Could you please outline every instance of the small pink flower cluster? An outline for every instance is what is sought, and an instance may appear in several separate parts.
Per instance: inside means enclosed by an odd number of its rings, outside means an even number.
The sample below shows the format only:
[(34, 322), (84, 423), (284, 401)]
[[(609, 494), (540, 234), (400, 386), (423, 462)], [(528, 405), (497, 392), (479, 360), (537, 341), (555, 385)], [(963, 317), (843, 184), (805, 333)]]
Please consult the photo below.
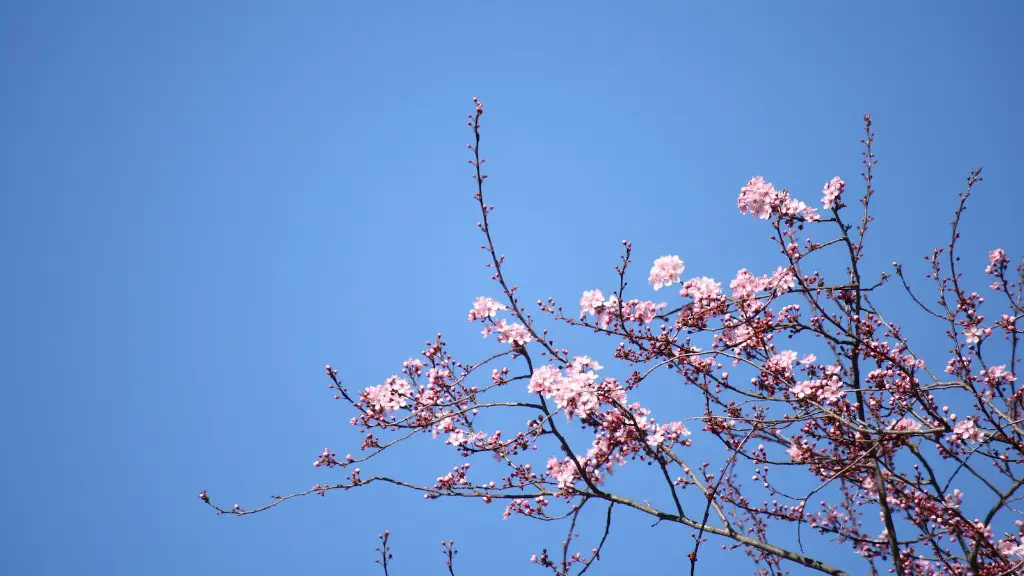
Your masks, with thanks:
[(515, 498), (507, 505), (502, 518), (507, 519), (514, 514), (518, 514), (526, 516), (544, 516), (544, 507), (547, 503), (547, 499), (542, 496), (534, 499), (534, 504), (523, 498)]
[(625, 406), (624, 394), (616, 407), (600, 414), (596, 419), (599, 423), (596, 434), (591, 447), (577, 465), (572, 459), (551, 457), (547, 464), (547, 475), (556, 482), (560, 490), (566, 490), (581, 479), (580, 467), (592, 484), (601, 484), (605, 473), (613, 473), (614, 467), (624, 465), (628, 458), (645, 458), (647, 454), (663, 445), (680, 443), (688, 446), (690, 431), (679, 421), (658, 424), (650, 416), (650, 411), (635, 403)]
[(821, 402), (832, 403), (836, 402), (844, 396), (840, 376), (843, 367), (836, 365), (830, 365), (825, 367), (823, 378), (803, 381), (791, 388), (790, 392), (800, 399), (807, 399)]
[(747, 313), (755, 313), (764, 307), (763, 303), (756, 300), (757, 293), (766, 291), (778, 295), (785, 294), (795, 286), (796, 279), (792, 272), (789, 268), (779, 267), (769, 276), (765, 275), (758, 277), (753, 276), (747, 269), (740, 269), (735, 277), (730, 283), (730, 288), (732, 292), (732, 296)]
[(699, 277), (685, 281), (680, 292), (680, 296), (693, 298), (692, 311), (695, 315), (713, 314), (724, 311), (725, 300), (720, 283), (709, 277)]
[(792, 443), (786, 451), (794, 462), (800, 462), (809, 458), (812, 452), (810, 448), (803, 440), (798, 437)]
[(360, 394), (361, 400), (374, 418), (381, 420), (389, 414), (395, 412), (408, 405), (412, 397), (412, 389), (408, 380), (397, 376), (391, 376), (383, 384), (366, 388)]
[(989, 264), (984, 271), (988, 274), (998, 275), (1004, 270), (1009, 263), (1009, 259), (1006, 255), (1005, 250), (998, 248), (989, 252)]
[(340, 465), (340, 463), (335, 460), (336, 453), (331, 452), (329, 448), (325, 448), (323, 452), (319, 454), (317, 458), (313, 463), (314, 468), (323, 466), (330, 467)]
[(468, 315), (468, 319), (470, 322), (487, 318), (493, 318), (499, 310), (507, 310), (507, 306), (488, 297), (480, 296), (474, 300), (473, 306)]
[(578, 471), (575, 463), (567, 457), (562, 460), (552, 456), (548, 461), (546, 467), (547, 475), (557, 482), (558, 488), (563, 490), (573, 485), (579, 477)]
[[(617, 297), (613, 294), (606, 301), (601, 290), (584, 291), (580, 300), (580, 319), (583, 320), (587, 315), (596, 316), (598, 325), (606, 329), (611, 323), (615, 315), (619, 312), (620, 304)], [(646, 323), (652, 322), (657, 316), (660, 310), (664, 308), (667, 304), (636, 300), (629, 300), (621, 304), (622, 322), (636, 321)]]
[(892, 429), (896, 431), (907, 432), (915, 432), (921, 430), (922, 426), (916, 419), (903, 417), (893, 425)]
[(584, 418), (599, 411), (602, 402), (625, 402), (625, 391), (614, 380), (606, 379), (602, 383), (597, 382), (598, 375), (594, 371), (602, 369), (601, 365), (587, 356), (581, 356), (573, 359), (570, 365), (565, 369), (565, 373), (552, 366), (543, 366), (536, 369), (531, 377), (528, 387), (529, 392), (543, 395), (548, 398), (553, 398), (558, 408), (564, 409), (567, 419), (577, 416)]
[(665, 303), (656, 303), (649, 301), (631, 300), (623, 305), (624, 320), (628, 321), (632, 320), (641, 322), (646, 324), (653, 322), (659, 313), (666, 305)]
[(976, 442), (984, 439), (984, 433), (981, 429), (977, 427), (975, 420), (972, 418), (967, 418), (957, 423), (954, 427), (952, 442), (956, 443), (967, 442)]
[(600, 310), (606, 306), (604, 296), (601, 290), (597, 289), (583, 292), (580, 301), (580, 314), (581, 320), (586, 315), (594, 315), (598, 314)]
[(841, 194), (845, 188), (845, 182), (838, 177), (834, 177), (832, 180), (826, 183), (822, 191), (822, 204), (825, 209), (830, 209), (843, 207), (839, 199)]
[(999, 541), (998, 548), (1001, 553), (1007, 556), (1015, 557), (1019, 558), (1024, 557), (1024, 543), (1021, 539), (1009, 538), (1011, 539)]
[(762, 375), (768, 375), (773, 379), (784, 382), (793, 379), (793, 367), (796, 361), (797, 355), (795, 351), (786, 350), (771, 357), (761, 367), (761, 371)]
[(966, 344), (979, 344), (983, 338), (990, 336), (992, 332), (992, 328), (983, 326), (985, 316), (978, 314), (978, 309), (985, 300), (978, 293), (973, 292), (969, 294), (961, 294), (957, 307), (957, 313), (962, 312), (966, 318), (962, 321), (964, 326), (963, 333)]
[(481, 332), (484, 338), (493, 333), (498, 333), (498, 342), (509, 344), (513, 346), (523, 346), (534, 339), (528, 330), (522, 323), (508, 323), (504, 319), (500, 319), (490, 324), (486, 325)]
[(470, 463), (465, 463), (459, 466), (453, 467), (452, 471), (445, 475), (437, 478), (434, 489), (440, 491), (450, 491), (455, 489), (460, 486), (468, 484), (467, 473), (470, 467)]
[(680, 282), (680, 274), (684, 271), (685, 267), (683, 261), (676, 255), (663, 256), (655, 260), (649, 275), (649, 281), (653, 286), (654, 290), (669, 286), (675, 282)]
[(534, 339), (529, 331), (523, 324), (517, 323), (507, 323), (503, 320), (499, 320), (496, 324), (496, 328), (498, 332), (498, 342), (505, 343), (514, 346), (523, 346)]
[(743, 187), (737, 201), (738, 208), (742, 214), (748, 214), (761, 219), (767, 219), (772, 215), (795, 219), (801, 218), (807, 221), (815, 221), (821, 219), (816, 210), (802, 202), (791, 198), (785, 190), (780, 191), (775, 189), (771, 183), (767, 182), (760, 176), (756, 176)]
[(1018, 379), (1012, 372), (1007, 371), (1005, 365), (996, 365), (980, 371), (980, 375), (987, 386), (993, 389), (997, 389), (1005, 385), (1010, 385)]
[(416, 358), (410, 358), (403, 363), (403, 368), (402, 372), (411, 375), (417, 376), (421, 375), (424, 365), (422, 361)]

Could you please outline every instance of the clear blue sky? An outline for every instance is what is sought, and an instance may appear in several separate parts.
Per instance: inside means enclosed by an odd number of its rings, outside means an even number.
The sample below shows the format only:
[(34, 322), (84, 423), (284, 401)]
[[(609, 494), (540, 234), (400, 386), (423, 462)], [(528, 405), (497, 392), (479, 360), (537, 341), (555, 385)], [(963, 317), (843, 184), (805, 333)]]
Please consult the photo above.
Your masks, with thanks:
[[(501, 521), (500, 507), (425, 501), (412, 494), (383, 489), (308, 499), (253, 518), (217, 518), (195, 498), (202, 487), (223, 503), (251, 504), (337, 477), (309, 465), (324, 445), (344, 452), (357, 438), (341, 405), (330, 401), (322, 366), (331, 361), (352, 387), (379, 383), (439, 329), (472, 354), (491, 349), (463, 319), (473, 296), (493, 292), (484, 271), (465, 149), (471, 95), (486, 101), (485, 135), (497, 240), (528, 301), (550, 294), (570, 303), (585, 289), (611, 286), (619, 239), (632, 238), (639, 262), (678, 252), (693, 274), (726, 277), (738, 268), (775, 269), (771, 249), (747, 247), (769, 231), (735, 210), (738, 187), (758, 173), (811, 202), (834, 174), (857, 182), (861, 115), (873, 112), (878, 134), (877, 224), (869, 248), (877, 262), (918, 259), (944, 238), (956, 195), (970, 167), (986, 166), (982, 192), (968, 214), (965, 253), (977, 269), (992, 246), (1021, 253), (1024, 70), (1018, 36), (1024, 11), (1017, 2), (775, 3), (470, 2), (8, 2), (0, 2), (0, 165), (4, 391), (0, 414), (5, 459), (0, 574), (371, 574), (375, 534), (388, 526), (394, 534), (396, 575), (442, 573), (439, 539), (456, 538), (462, 574), (540, 574), (526, 559), (562, 533), (523, 519)], [(678, 573), (689, 549), (688, 532), (622, 514), (599, 574)], [(709, 553), (701, 574), (746, 571), (743, 555)], [(452, 454), (428, 470), (426, 448), (404, 465), (428, 480), (459, 461)]]

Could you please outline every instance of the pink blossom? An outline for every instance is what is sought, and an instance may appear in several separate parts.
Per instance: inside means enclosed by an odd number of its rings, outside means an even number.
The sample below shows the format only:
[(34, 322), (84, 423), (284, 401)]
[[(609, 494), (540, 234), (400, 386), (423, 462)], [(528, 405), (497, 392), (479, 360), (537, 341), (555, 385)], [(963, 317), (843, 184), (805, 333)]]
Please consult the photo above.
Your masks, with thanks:
[(741, 214), (750, 214), (761, 219), (768, 219), (772, 211), (771, 206), (776, 200), (779, 194), (774, 188), (772, 184), (767, 182), (761, 176), (757, 176), (752, 179), (741, 189), (741, 193), (737, 201)]
[(773, 214), (795, 219), (800, 218), (809, 221), (815, 221), (820, 219), (816, 209), (790, 197), (788, 192), (776, 190), (772, 184), (767, 182), (761, 176), (756, 176), (743, 187), (737, 201), (739, 212), (763, 219), (767, 219)]
[(767, 276), (757, 277), (753, 276), (747, 269), (740, 269), (737, 273), (736, 277), (730, 282), (730, 289), (734, 299), (741, 302), (749, 313), (760, 309), (761, 305), (755, 302), (756, 294), (772, 286), (772, 282)]
[(800, 462), (806, 458), (806, 451), (801, 445), (794, 441), (786, 451), (791, 458), (794, 462)]
[(553, 398), (557, 407), (565, 410), (567, 419), (577, 416), (584, 418), (598, 411), (602, 402), (618, 401), (625, 402), (625, 392), (613, 379), (606, 379), (598, 384), (598, 374), (594, 371), (602, 369), (601, 365), (589, 357), (582, 356), (574, 358), (568, 367), (563, 372), (552, 366), (545, 366), (535, 369), (528, 385), (528, 392), (542, 394), (548, 398)]
[(998, 274), (1009, 263), (1009, 259), (1006, 255), (1005, 250), (998, 248), (989, 252), (989, 264), (984, 271), (989, 274)]
[(460, 429), (454, 429), (445, 443), (457, 447), (461, 445), (466, 442), (467, 436), (464, 430)]
[(680, 292), (680, 296), (693, 298), (693, 313), (700, 314), (717, 311), (723, 307), (725, 299), (722, 293), (721, 284), (713, 279), (708, 277), (699, 277), (688, 280), (684, 283)]
[(525, 326), (519, 323), (509, 323), (503, 319), (499, 319), (491, 324), (487, 324), (481, 332), (484, 338), (495, 332), (498, 334), (498, 341), (516, 346), (524, 346), (534, 338)]
[(617, 295), (612, 294), (599, 310), (597, 314), (597, 322), (602, 328), (606, 328), (611, 323), (613, 316), (613, 311), (617, 309), (619, 303)]
[(673, 421), (665, 424), (657, 424), (653, 426), (653, 432), (648, 434), (647, 443), (652, 446), (658, 446), (666, 442), (673, 443), (678, 442), (681, 438), (690, 436), (691, 432), (682, 423), (677, 421)]
[(783, 294), (788, 292), (795, 287), (796, 278), (790, 268), (786, 267), (778, 267), (775, 272), (774, 272), (770, 281), (770, 286), (774, 289), (777, 294)]
[(449, 378), (451, 378), (451, 372), (445, 368), (432, 367), (427, 372), (427, 379), (430, 385), (434, 387), (439, 387), (444, 386)]
[(837, 365), (830, 365), (825, 368), (825, 374), (823, 378), (803, 381), (790, 388), (790, 392), (800, 399), (808, 399), (821, 402), (835, 403), (844, 396), (840, 377), (841, 367)]
[(469, 311), (468, 320), (473, 321), (486, 318), (493, 318), (499, 310), (506, 310), (507, 306), (496, 301), (488, 297), (481, 296), (476, 298), (473, 304), (473, 308)]
[(1003, 540), (998, 543), (998, 548), (1001, 553), (1007, 556), (1024, 557), (1024, 543), (1015, 539), (1011, 539), (1009, 540)]
[[(449, 433), (454, 432), (457, 428), (453, 419), (452, 416), (448, 415), (435, 422), (431, 428), (432, 438), (437, 438), (440, 433)], [(451, 413), (448, 411), (444, 413)]]
[(603, 369), (603, 366), (588, 356), (578, 356), (573, 358), (568, 369), (567, 370), (574, 373), (580, 372), (588, 368), (595, 370), (599, 370)]
[(584, 291), (580, 299), (581, 317), (585, 314), (593, 315), (598, 313), (598, 310), (604, 306), (604, 294), (599, 290)]
[(980, 375), (990, 386), (995, 387), (1006, 384), (1011, 384), (1017, 380), (1016, 376), (1011, 372), (1007, 371), (1005, 365), (997, 365), (981, 370)]
[(581, 417), (585, 417), (598, 411), (601, 406), (596, 387), (597, 374), (592, 372), (579, 372), (570, 374), (561, 381), (562, 385), (553, 395), (557, 406), (564, 409), (568, 420), (577, 415)]
[(552, 395), (556, 386), (560, 384), (561, 375), (560, 371), (553, 366), (545, 365), (535, 369), (530, 379), (528, 390), (530, 393), (537, 394)]
[(984, 434), (982, 430), (977, 427), (974, 418), (968, 418), (955, 424), (953, 431), (954, 437), (954, 442), (966, 442), (979, 441), (984, 438)]
[(812, 381), (803, 381), (798, 383), (790, 389), (790, 392), (800, 399), (807, 398), (813, 398), (815, 390)]
[(787, 379), (792, 378), (793, 374), (792, 369), (797, 356), (796, 352), (787, 350), (772, 356), (761, 368), (762, 372), (770, 375), (774, 378), (783, 379)]
[(656, 291), (662, 287), (667, 286), (680, 281), (680, 274), (684, 271), (685, 267), (683, 262), (678, 256), (673, 255), (669, 256), (663, 256), (655, 260), (650, 272), (649, 281), (653, 286)]
[(507, 343), (516, 346), (525, 346), (528, 342), (532, 341), (533, 337), (525, 326), (519, 323), (514, 323), (510, 324), (504, 324), (499, 329), (498, 342)]
[(664, 430), (661, 427), (655, 426), (653, 431), (647, 434), (646, 443), (652, 447), (656, 447), (662, 444), (665, 440)]
[(825, 185), (822, 191), (822, 204), (825, 209), (833, 209), (834, 206), (837, 206), (837, 202), (841, 194), (845, 188), (845, 182), (838, 177), (835, 177), (827, 183)]
[(837, 365), (831, 365), (826, 368), (827, 377), (822, 380), (822, 396), (826, 401), (831, 402), (837, 401), (843, 397), (842, 384), (839, 375), (841, 368)]
[(893, 425), (892, 429), (898, 431), (913, 431), (915, 432), (921, 430), (922, 426), (917, 420), (910, 418), (902, 418)]
[(559, 489), (564, 489), (572, 486), (579, 477), (575, 463), (568, 458), (560, 461), (558, 458), (553, 457), (548, 460), (546, 467), (548, 476), (557, 482)]
[(660, 310), (665, 307), (664, 303), (657, 304), (650, 301), (637, 301), (631, 303), (630, 310), (630, 314), (632, 318), (640, 322), (647, 323), (653, 322)]
[(422, 361), (416, 358), (410, 358), (403, 363), (403, 371), (409, 374), (415, 375), (417, 376), (421, 374), (423, 369), (424, 365)]
[[(721, 332), (720, 339), (723, 342), (729, 347), (741, 350), (748, 348), (755, 344), (753, 338), (755, 334), (753, 329), (748, 324), (740, 322), (727, 324)], [(732, 319), (728, 315), (724, 320), (728, 322)]]
[(820, 216), (815, 208), (808, 206), (804, 202), (793, 199), (785, 195), (781, 200), (778, 209), (778, 213), (789, 218), (797, 218), (801, 217), (808, 221), (816, 221), (820, 219)]
[(362, 398), (374, 413), (382, 416), (386, 413), (394, 412), (407, 405), (412, 395), (412, 388), (406, 379), (391, 375), (383, 384), (366, 388), (361, 394)]

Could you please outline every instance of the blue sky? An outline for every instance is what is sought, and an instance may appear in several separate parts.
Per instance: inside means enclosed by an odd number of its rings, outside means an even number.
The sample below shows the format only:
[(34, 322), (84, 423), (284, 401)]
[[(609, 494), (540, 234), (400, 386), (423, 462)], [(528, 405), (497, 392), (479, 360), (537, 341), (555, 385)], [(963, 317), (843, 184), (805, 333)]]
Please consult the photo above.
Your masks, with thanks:
[[(6, 399), (0, 405), (6, 466), (0, 485), (5, 497), (0, 572), (7, 574), (371, 574), (376, 533), (392, 529), (396, 574), (442, 573), (439, 539), (456, 538), (463, 574), (520, 574), (531, 570), (528, 555), (561, 540), (560, 530), (519, 519), (501, 521), (501, 508), (423, 499), (385, 488), (309, 499), (246, 519), (216, 518), (195, 497), (203, 487), (221, 502), (254, 505), (269, 496), (337, 478), (309, 464), (325, 445), (344, 453), (358, 439), (341, 404), (331, 402), (322, 367), (329, 361), (354, 388), (380, 383), (439, 330), (470, 356), (492, 350), (463, 319), (473, 296), (492, 293), (479, 244), (465, 147), (471, 95), (486, 101), (485, 142), (496, 239), (528, 301), (550, 295), (571, 303), (583, 289), (610, 287), (620, 239), (632, 239), (639, 264), (666, 253), (681, 254), (691, 274), (728, 277), (738, 268), (775, 269), (766, 228), (736, 212), (738, 188), (757, 173), (811, 202), (832, 175), (857, 181), (861, 116), (872, 112), (878, 135), (876, 222), (868, 248), (874, 264), (913, 262), (944, 240), (957, 192), (971, 167), (985, 166), (985, 181), (966, 218), (965, 259), (980, 270), (987, 250), (1000, 245), (1019, 256), (1024, 79), (1017, 36), (1024, 11), (1018, 3), (588, 3), (124, 2), (60, 3), (0, 2), (0, 171)], [(625, 515), (619, 516), (600, 574), (678, 572), (689, 549), (689, 533)], [(431, 479), (459, 460), (427, 448), (384, 466)], [(716, 570), (747, 570), (742, 554), (707, 554)]]

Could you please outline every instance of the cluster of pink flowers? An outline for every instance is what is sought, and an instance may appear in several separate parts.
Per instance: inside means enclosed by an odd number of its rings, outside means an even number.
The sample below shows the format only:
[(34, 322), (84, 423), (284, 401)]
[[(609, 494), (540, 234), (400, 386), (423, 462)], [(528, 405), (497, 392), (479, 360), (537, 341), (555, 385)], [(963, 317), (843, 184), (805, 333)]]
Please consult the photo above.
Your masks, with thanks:
[(605, 300), (601, 289), (584, 291), (580, 299), (581, 318), (585, 315), (597, 315), (605, 306)]
[(573, 359), (563, 372), (552, 366), (541, 366), (534, 371), (527, 388), (530, 393), (541, 394), (546, 397), (554, 399), (557, 407), (565, 411), (567, 419), (577, 416), (584, 418), (597, 412), (603, 402), (625, 402), (625, 391), (612, 378), (599, 382), (596, 370), (602, 369), (601, 365), (589, 357), (581, 356)]
[(996, 365), (980, 371), (980, 376), (987, 386), (994, 389), (1003, 386), (1008, 386), (1017, 381), (1017, 377), (1011, 372), (1007, 371), (1005, 365)]
[(953, 437), (952, 441), (955, 443), (966, 442), (974, 442), (981, 441), (984, 437), (984, 433), (981, 429), (977, 427), (975, 420), (972, 418), (967, 418), (955, 424), (953, 431)]
[(779, 194), (771, 183), (766, 182), (761, 176), (755, 176), (742, 188), (738, 201), (738, 206), (742, 214), (750, 214), (761, 219), (768, 219), (772, 212), (772, 204), (777, 202)]
[(810, 447), (799, 438), (793, 441), (786, 451), (794, 462), (799, 462), (803, 461), (809, 457), (811, 453)]
[(793, 377), (793, 368), (798, 354), (794, 351), (787, 350), (771, 356), (761, 367), (761, 373), (769, 375), (774, 379), (783, 382), (790, 381)]
[(507, 520), (514, 514), (526, 516), (543, 516), (544, 512), (544, 507), (548, 501), (543, 497), (536, 497), (533, 503), (523, 498), (517, 498), (510, 501), (503, 514), (503, 518)]
[(565, 489), (571, 487), (580, 477), (576, 463), (568, 458), (559, 459), (555, 457), (551, 457), (548, 461), (546, 467), (546, 474), (556, 482), (559, 489)]
[(523, 324), (519, 323), (509, 323), (503, 319), (499, 319), (491, 324), (486, 325), (481, 332), (485, 338), (492, 333), (497, 333), (499, 342), (521, 347), (533, 340), (533, 336)]
[(1020, 539), (1012, 537), (1008, 539), (1000, 541), (998, 545), (998, 548), (1001, 553), (1007, 556), (1019, 558), (1024, 557), (1024, 542)]
[(464, 485), (468, 484), (467, 474), (470, 467), (470, 463), (463, 463), (462, 465), (453, 467), (452, 471), (445, 475), (437, 478), (434, 489), (440, 491), (450, 491)]
[(403, 373), (417, 376), (421, 375), (424, 365), (422, 361), (417, 358), (410, 358), (403, 363)]
[(631, 300), (623, 305), (623, 315), (625, 321), (635, 321), (647, 324), (652, 322), (666, 305), (665, 303), (657, 303), (650, 301)]
[(595, 316), (599, 326), (606, 328), (610, 325), (621, 309), (621, 320), (625, 322), (635, 321), (645, 323), (651, 323), (666, 305), (649, 301), (631, 300), (620, 303), (614, 293), (606, 301), (601, 290), (584, 291), (580, 300), (580, 320), (584, 319), (587, 315)]
[(532, 340), (533, 336), (523, 324), (517, 323), (512, 323), (508, 324), (503, 321), (499, 321), (498, 332), (498, 342), (505, 343), (514, 346), (523, 346)]
[(619, 405), (600, 414), (598, 420), (597, 433), (590, 448), (579, 462), (579, 467), (573, 459), (552, 457), (547, 461), (547, 474), (557, 485), (560, 490), (566, 490), (584, 477), (580, 472), (581, 467), (586, 479), (595, 484), (601, 484), (606, 473), (612, 473), (615, 467), (625, 465), (627, 459), (647, 454), (664, 445), (678, 444), (689, 445), (690, 431), (679, 421), (657, 424), (650, 416), (650, 411), (636, 403), (626, 406), (624, 395), (615, 400)]
[(646, 440), (647, 444), (653, 447), (659, 446), (667, 442), (672, 443), (678, 442), (682, 438), (690, 435), (689, 431), (680, 421), (674, 421), (664, 424), (660, 424), (652, 423), (651, 427), (648, 431)]
[(985, 270), (986, 274), (999, 274), (1006, 268), (1009, 263), (1009, 259), (1006, 255), (1005, 250), (998, 248), (989, 252), (989, 263)]
[(845, 188), (845, 182), (837, 176), (824, 185), (822, 192), (822, 204), (825, 209), (831, 209), (842, 206), (839, 200), (841, 194)]
[(842, 367), (837, 365), (829, 365), (824, 368), (824, 374), (822, 378), (801, 381), (791, 388), (790, 392), (798, 399), (807, 399), (822, 402), (833, 403), (844, 397), (841, 378)]
[(764, 303), (756, 300), (759, 292), (767, 292), (777, 295), (785, 294), (795, 286), (796, 279), (792, 272), (789, 268), (779, 267), (769, 276), (765, 275), (758, 277), (753, 276), (747, 269), (740, 269), (735, 278), (729, 283), (732, 296), (747, 313), (754, 313), (764, 308)]
[(965, 337), (965, 342), (969, 344), (978, 344), (982, 339), (991, 335), (992, 329), (989, 327), (982, 327), (978, 324), (971, 323), (965, 327), (963, 333)]
[(816, 209), (790, 197), (787, 191), (775, 189), (771, 183), (767, 182), (760, 176), (755, 176), (742, 189), (737, 201), (738, 207), (741, 213), (748, 214), (761, 219), (767, 219), (773, 214), (793, 219), (800, 218), (809, 221), (815, 221), (821, 219)]
[(698, 277), (686, 281), (680, 291), (680, 296), (693, 298), (684, 313), (692, 317), (693, 323), (700, 323), (705, 321), (712, 315), (723, 313), (726, 308), (726, 299), (722, 292), (720, 283), (709, 277)]
[(896, 431), (905, 432), (915, 432), (922, 429), (921, 423), (914, 419), (904, 417), (893, 424), (892, 429)]
[(672, 285), (674, 283), (680, 281), (680, 276), (685, 268), (683, 261), (676, 255), (663, 256), (655, 260), (649, 275), (649, 281), (655, 290)]
[(473, 305), (468, 314), (468, 320), (472, 322), (478, 320), (495, 317), (496, 313), (502, 310), (506, 310), (507, 306), (488, 297), (480, 296), (475, 299)]
[(375, 418), (380, 419), (408, 405), (411, 401), (413, 391), (408, 380), (397, 376), (391, 376), (382, 384), (365, 388), (360, 395), (367, 409)]

